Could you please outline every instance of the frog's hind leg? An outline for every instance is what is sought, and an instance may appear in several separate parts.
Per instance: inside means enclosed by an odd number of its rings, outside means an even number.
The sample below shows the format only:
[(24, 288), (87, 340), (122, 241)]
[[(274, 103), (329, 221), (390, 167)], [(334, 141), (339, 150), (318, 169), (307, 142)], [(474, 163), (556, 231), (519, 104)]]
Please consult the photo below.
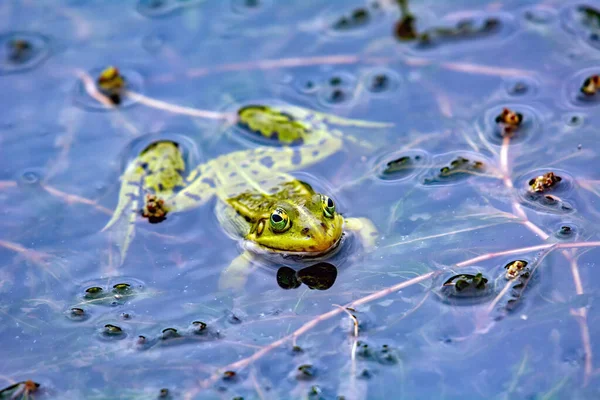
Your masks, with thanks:
[(218, 286), (220, 290), (226, 290), (230, 289), (237, 290), (241, 289), (245, 286), (248, 276), (251, 271), (252, 261), (252, 255), (247, 251), (245, 251), (233, 260), (228, 267), (223, 270), (220, 276)]
[(186, 179), (186, 186), (170, 198), (166, 200), (166, 207), (169, 212), (178, 212), (183, 211), (200, 206), (208, 201), (215, 195), (217, 186), (220, 182), (217, 182), (212, 166), (209, 164), (202, 164), (190, 172)]
[(144, 171), (134, 163), (128, 169), (122, 178), (122, 184), (120, 189), (118, 205), (111, 218), (102, 230), (104, 232), (116, 226), (117, 243), (120, 248), (121, 264), (124, 260), (129, 246), (135, 236), (135, 224), (136, 218), (139, 212), (139, 199)]

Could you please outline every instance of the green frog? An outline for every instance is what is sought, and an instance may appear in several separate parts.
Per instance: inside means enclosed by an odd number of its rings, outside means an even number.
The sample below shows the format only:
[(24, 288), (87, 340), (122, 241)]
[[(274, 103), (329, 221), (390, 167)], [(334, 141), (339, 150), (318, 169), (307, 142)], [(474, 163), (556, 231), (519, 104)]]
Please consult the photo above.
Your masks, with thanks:
[[(122, 220), (127, 221), (120, 243), (122, 261), (135, 234), (135, 222), (140, 212), (140, 197), (144, 192), (145, 198), (141, 214), (151, 223), (161, 222), (170, 213), (183, 211), (200, 206), (214, 197), (218, 199), (216, 212), (221, 225), (232, 237), (244, 240), (244, 252), (231, 263), (222, 276), (221, 287), (239, 287), (244, 281), (253, 254), (278, 254), (319, 257), (338, 247), (344, 231), (356, 231), (366, 247), (373, 247), (377, 231), (371, 222), (363, 218), (343, 218), (333, 199), (325, 194), (315, 192), (311, 186), (294, 178), (289, 172), (318, 162), (340, 150), (342, 146), (342, 133), (328, 128), (328, 124), (375, 128), (389, 126), (381, 123), (346, 119), (291, 106), (277, 108), (259, 105), (242, 107), (238, 112), (238, 124), (253, 133), (278, 140), (279, 147), (261, 147), (222, 155), (196, 167), (184, 178), (185, 162), (178, 144), (167, 140), (153, 143), (144, 149), (138, 157), (129, 164), (123, 175), (117, 208), (104, 230), (112, 227)], [(298, 146), (287, 146), (294, 143)]]

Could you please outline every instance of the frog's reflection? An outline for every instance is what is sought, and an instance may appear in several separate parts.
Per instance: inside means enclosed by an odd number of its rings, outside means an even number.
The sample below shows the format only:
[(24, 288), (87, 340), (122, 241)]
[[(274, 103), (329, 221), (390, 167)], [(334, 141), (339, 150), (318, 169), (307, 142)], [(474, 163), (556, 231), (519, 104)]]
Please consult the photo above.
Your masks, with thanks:
[(285, 266), (280, 268), (277, 272), (277, 282), (280, 287), (284, 289), (296, 289), (303, 283), (311, 289), (322, 290), (326, 290), (332, 287), (335, 282), (337, 275), (337, 268), (332, 264), (324, 262), (321, 262), (297, 271), (293, 269)]

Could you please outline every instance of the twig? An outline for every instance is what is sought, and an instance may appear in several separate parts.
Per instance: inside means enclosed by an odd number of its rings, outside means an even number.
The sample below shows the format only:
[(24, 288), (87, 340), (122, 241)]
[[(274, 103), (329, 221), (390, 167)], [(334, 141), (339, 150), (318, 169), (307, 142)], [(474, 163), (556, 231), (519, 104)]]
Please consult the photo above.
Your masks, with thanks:
[(139, 133), (138, 129), (125, 118), (120, 112), (110, 99), (100, 92), (97, 89), (96, 85), (94, 81), (85, 71), (81, 70), (76, 70), (76, 73), (83, 83), (84, 84), (84, 88), (87, 94), (106, 107), (110, 109), (114, 109), (118, 112), (118, 116), (125, 127), (129, 132), (137, 136)]
[(127, 90), (126, 94), (132, 99), (140, 103), (149, 107), (179, 114), (209, 119), (232, 121), (235, 121), (236, 117), (235, 114), (229, 113), (222, 113), (181, 106), (148, 97), (138, 93)]
[[(321, 314), (303, 325), (292, 333), (272, 343), (248, 357), (223, 367), (222, 369), (233, 370), (239, 370), (245, 368), (268, 353), (289, 341), (305, 333), (320, 323), (340, 314), (347, 308), (354, 308), (386, 296), (390, 294), (429, 279), (436, 273), (434, 272), (427, 273), (376, 292), (347, 304), (341, 308), (336, 308), (326, 313)], [(187, 398), (193, 398), (193, 395), (201, 388), (207, 387), (221, 375), (216, 374), (211, 377), (200, 382), (198, 387), (188, 394)]]
[(66, 193), (48, 185), (42, 185), (43, 189), (52, 195), (57, 197), (70, 204), (76, 203), (89, 205), (101, 212), (108, 215), (112, 215), (114, 213), (112, 211), (100, 205), (96, 202), (90, 199), (72, 194)]

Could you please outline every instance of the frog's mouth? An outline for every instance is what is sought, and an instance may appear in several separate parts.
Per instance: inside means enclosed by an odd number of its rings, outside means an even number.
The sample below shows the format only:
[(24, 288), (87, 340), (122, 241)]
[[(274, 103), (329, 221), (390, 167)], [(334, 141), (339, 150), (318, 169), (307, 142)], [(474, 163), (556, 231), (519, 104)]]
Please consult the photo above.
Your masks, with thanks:
[(289, 256), (305, 258), (318, 258), (336, 252), (343, 240), (345, 234), (341, 233), (326, 249), (318, 249), (314, 251), (301, 250), (297, 251), (286, 249), (281, 249), (250, 241), (245, 241), (244, 245), (245, 249), (258, 254), (264, 254), (275, 253), (284, 256)]

